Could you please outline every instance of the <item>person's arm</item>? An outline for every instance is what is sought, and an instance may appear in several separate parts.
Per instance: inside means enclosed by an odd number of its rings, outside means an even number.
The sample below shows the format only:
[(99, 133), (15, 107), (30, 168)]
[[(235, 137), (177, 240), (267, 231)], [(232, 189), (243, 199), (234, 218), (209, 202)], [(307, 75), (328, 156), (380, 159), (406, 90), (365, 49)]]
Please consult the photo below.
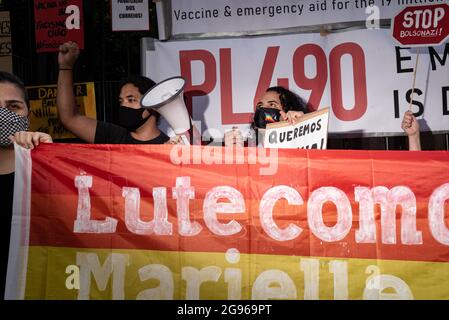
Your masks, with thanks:
[(74, 92), (73, 91), (73, 67), (79, 54), (79, 49), (76, 43), (72, 42), (67, 42), (60, 46), (59, 51), (58, 60), (59, 68), (57, 88), (57, 108), (59, 117), (64, 127), (83, 140), (90, 143), (94, 142), (97, 120), (79, 114), (77, 109)]
[(410, 151), (420, 151), (421, 149), (420, 138), (420, 130), (419, 123), (411, 111), (408, 111), (404, 113), (403, 121), (402, 122), (401, 127), (407, 135), (408, 136), (409, 148)]

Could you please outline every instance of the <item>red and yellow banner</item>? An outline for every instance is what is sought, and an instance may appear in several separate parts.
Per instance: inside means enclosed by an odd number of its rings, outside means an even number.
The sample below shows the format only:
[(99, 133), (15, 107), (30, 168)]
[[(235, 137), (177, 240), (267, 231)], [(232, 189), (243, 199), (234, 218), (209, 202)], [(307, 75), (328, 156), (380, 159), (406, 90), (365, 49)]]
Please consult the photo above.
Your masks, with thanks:
[(9, 298), (42, 299), (415, 299), (449, 299), (449, 156), (448, 152), (280, 150), (275, 149), (168, 146), (47, 144), (30, 152), (17, 148), (18, 164), (14, 215), (13, 232), (11, 249), (16, 250), (16, 261), (9, 264)]

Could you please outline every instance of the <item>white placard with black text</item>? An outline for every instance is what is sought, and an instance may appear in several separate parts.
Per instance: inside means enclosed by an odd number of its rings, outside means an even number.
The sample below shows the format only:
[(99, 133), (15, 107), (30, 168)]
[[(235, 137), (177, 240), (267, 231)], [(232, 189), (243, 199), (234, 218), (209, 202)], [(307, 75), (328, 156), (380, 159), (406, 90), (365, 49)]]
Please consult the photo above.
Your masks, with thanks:
[(323, 108), (321, 110), (307, 114), (300, 118), (298, 122), (292, 125), (285, 121), (276, 123), (268, 124), (264, 136), (264, 142), (263, 146), (267, 148), (310, 149), (327, 149), (327, 143), (328, 123), (329, 115), (329, 108)]
[(110, 0), (111, 5), (112, 21), (112, 31), (128, 31), (149, 30), (149, 13), (148, 0), (135, 0), (131, 1), (123, 0)]

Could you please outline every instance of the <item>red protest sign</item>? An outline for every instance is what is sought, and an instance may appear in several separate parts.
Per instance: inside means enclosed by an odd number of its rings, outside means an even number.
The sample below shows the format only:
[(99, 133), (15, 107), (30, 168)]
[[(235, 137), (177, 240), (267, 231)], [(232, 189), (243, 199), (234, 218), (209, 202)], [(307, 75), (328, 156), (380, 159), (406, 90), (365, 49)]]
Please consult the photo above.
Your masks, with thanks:
[(440, 4), (436, 5), (416, 6), (405, 8), (393, 18), (392, 22), (393, 38), (402, 45), (412, 46), (433, 45), (438, 45), (444, 41), (449, 35), (449, 6), (446, 4)]
[(82, 10), (83, 0), (34, 0), (35, 25), (36, 39), (36, 52), (47, 52), (58, 51), (60, 45), (67, 41), (76, 41), (81, 50), (84, 48), (84, 36), (82, 16)]

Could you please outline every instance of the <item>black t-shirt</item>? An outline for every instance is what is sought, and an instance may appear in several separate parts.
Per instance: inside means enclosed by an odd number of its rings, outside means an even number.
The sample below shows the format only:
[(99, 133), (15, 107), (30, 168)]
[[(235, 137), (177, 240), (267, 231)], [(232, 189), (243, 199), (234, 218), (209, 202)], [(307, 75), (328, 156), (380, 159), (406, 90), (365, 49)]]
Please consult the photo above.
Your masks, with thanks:
[(137, 140), (133, 138), (128, 130), (120, 126), (110, 123), (102, 122), (97, 120), (97, 127), (96, 129), (94, 143), (101, 144), (163, 144), (169, 140), (168, 136), (162, 132), (159, 136), (151, 140), (143, 141)]
[(0, 213), (1, 217), (0, 224), (0, 238), (1, 243), (0, 248), (1, 248), (0, 259), (0, 297), (3, 298), (5, 289), (7, 268), (8, 257), (9, 253), (10, 235), (11, 231), (12, 211), (13, 200), (14, 184), (14, 172), (9, 174), (0, 175)]

